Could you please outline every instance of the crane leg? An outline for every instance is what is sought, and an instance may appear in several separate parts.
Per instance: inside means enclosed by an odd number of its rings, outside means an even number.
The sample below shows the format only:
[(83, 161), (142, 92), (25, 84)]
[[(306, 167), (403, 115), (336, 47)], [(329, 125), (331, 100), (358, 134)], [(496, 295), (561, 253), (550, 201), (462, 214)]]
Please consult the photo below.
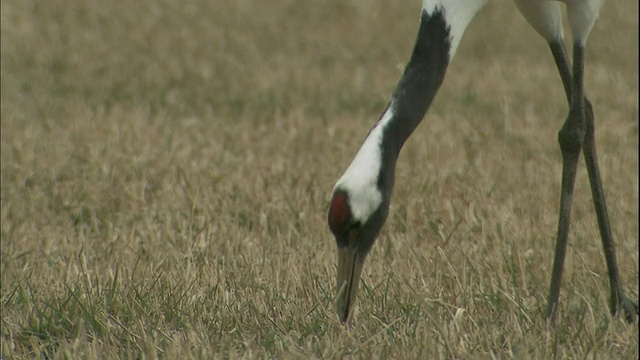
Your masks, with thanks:
[[(546, 312), (546, 317), (551, 318), (554, 313), (559, 296), (563, 269), (566, 252), (571, 213), (574, 186), (578, 162), (586, 131), (586, 123), (584, 113), (584, 100), (571, 96), (571, 103), (569, 113), (558, 135), (562, 156), (562, 173), (561, 192), (558, 227), (550, 290)], [(576, 72), (581, 72), (580, 61), (575, 61), (579, 55), (574, 60), (574, 79), (582, 76)]]
[(587, 169), (599, 230), (601, 237), (609, 278), (611, 295), (610, 300), (610, 306), (611, 312), (615, 315), (620, 308), (622, 308), (627, 321), (633, 323), (638, 313), (638, 305), (628, 298), (625, 294), (621, 284), (616, 257), (610, 222), (607, 209), (596, 155), (594, 121), (593, 114), (590, 102), (586, 101), (586, 133), (583, 146), (583, 152)]
[(607, 265), (611, 289), (610, 307), (612, 314), (616, 314), (620, 306), (624, 311), (627, 322), (634, 322), (638, 311), (638, 306), (625, 295), (621, 285), (609, 220), (597, 162), (594, 132), (594, 118), (591, 104), (583, 93), (584, 47), (581, 43), (574, 43), (574, 57), (573, 80), (570, 70), (570, 66), (563, 43), (560, 41), (549, 44), (561, 77), (570, 106), (569, 114), (558, 135), (563, 158), (561, 200), (557, 238), (550, 290), (546, 312), (547, 319), (552, 318), (558, 301), (567, 242), (575, 177), (580, 151), (584, 153), (597, 219)]

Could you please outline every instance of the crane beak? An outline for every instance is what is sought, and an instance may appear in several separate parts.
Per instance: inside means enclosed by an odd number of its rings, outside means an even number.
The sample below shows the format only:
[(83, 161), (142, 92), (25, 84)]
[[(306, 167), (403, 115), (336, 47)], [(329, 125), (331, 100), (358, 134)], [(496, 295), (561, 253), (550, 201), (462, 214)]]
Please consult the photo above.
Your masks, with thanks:
[(358, 253), (357, 247), (352, 248), (348, 246), (338, 247), (338, 261), (337, 284), (338, 288), (337, 307), (338, 317), (343, 324), (347, 322), (352, 307), (355, 302), (357, 290), (365, 258)]

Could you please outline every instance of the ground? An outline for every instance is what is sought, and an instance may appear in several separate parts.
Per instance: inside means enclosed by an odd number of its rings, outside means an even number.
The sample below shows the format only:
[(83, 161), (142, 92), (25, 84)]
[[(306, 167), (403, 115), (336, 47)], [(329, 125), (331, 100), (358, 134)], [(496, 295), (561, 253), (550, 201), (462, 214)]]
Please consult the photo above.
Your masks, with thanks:
[[(335, 314), (336, 246), (325, 221), (332, 188), (385, 106), (409, 57), (417, 31), (420, 2), (354, 1), (123, 1), (2, 1), (1, 236), (2, 356), (9, 358), (496, 358), (638, 358), (638, 327), (608, 313), (608, 282), (584, 164), (580, 163), (564, 281), (555, 325), (544, 322), (559, 202), (561, 156), (556, 135), (567, 113), (566, 99), (547, 46), (507, 0), (490, 2), (471, 23), (429, 113), (402, 150), (389, 219), (367, 261), (353, 319), (343, 327)], [(631, 299), (638, 300), (638, 3), (634, 1), (606, 1), (588, 44), (585, 85), (594, 107), (599, 157), (622, 277)]]

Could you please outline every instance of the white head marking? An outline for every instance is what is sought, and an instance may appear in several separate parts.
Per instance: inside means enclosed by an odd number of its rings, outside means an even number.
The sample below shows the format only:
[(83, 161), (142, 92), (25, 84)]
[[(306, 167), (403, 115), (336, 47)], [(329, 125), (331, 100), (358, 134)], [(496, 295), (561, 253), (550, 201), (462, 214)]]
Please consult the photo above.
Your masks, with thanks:
[(368, 135), (355, 157), (346, 171), (336, 184), (333, 191), (342, 190), (348, 193), (349, 197), (349, 203), (354, 220), (365, 222), (371, 215), (380, 205), (382, 201), (382, 195), (377, 185), (379, 175), (382, 165), (382, 141), (385, 128), (394, 115), (395, 105), (392, 101), (380, 119)]

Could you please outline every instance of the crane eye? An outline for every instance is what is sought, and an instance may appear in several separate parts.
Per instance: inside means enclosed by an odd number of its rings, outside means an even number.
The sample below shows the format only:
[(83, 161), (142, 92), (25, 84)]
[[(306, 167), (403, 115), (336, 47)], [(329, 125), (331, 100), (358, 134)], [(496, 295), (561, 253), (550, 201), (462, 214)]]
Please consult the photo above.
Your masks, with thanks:
[(350, 232), (354, 230), (359, 230), (361, 227), (361, 222), (359, 221), (353, 221), (349, 226), (349, 232)]
[(335, 235), (338, 247), (346, 247), (352, 245), (357, 242), (358, 234), (361, 228), (361, 221), (356, 221), (348, 224), (345, 230), (341, 233)]

